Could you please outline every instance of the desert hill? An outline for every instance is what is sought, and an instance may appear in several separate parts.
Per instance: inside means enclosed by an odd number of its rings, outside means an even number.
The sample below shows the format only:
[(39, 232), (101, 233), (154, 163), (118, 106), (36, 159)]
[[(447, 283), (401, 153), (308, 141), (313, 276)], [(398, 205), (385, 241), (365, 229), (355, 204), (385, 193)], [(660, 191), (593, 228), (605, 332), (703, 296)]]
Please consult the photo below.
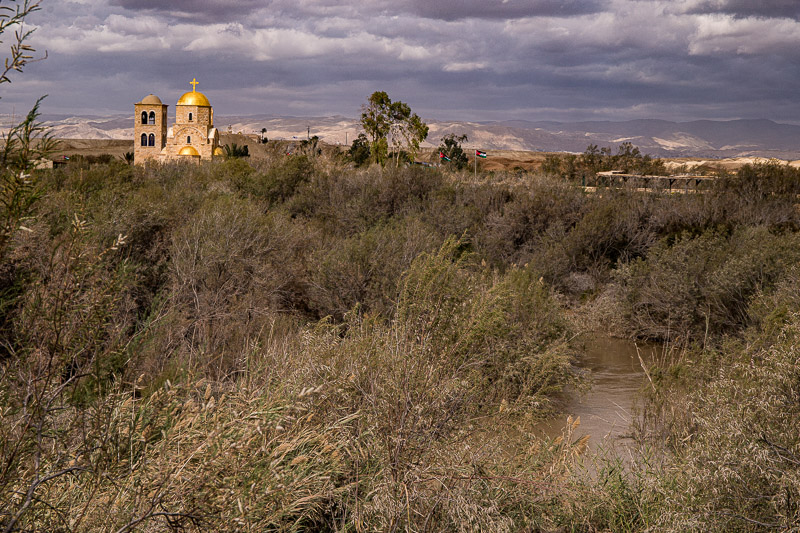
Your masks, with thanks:
[[(443, 135), (451, 133), (468, 135), (469, 141), (465, 144), (469, 148), (537, 152), (551, 152), (556, 151), (583, 152), (589, 144), (615, 147), (624, 142), (631, 142), (645, 153), (660, 157), (694, 157), (707, 158), (752, 157), (800, 159), (800, 126), (778, 123), (767, 120), (752, 120), (676, 122), (646, 119), (619, 122), (601, 121), (572, 123), (517, 121), (493, 122), (468, 122), (428, 120), (430, 131), (426, 147), (436, 146)], [(341, 116), (319, 117), (290, 117), (261, 114), (245, 116), (217, 115), (215, 122), (221, 132), (257, 135), (265, 128), (268, 139), (299, 140), (314, 134), (327, 144), (349, 144), (362, 129), (355, 118)], [(78, 116), (51, 115), (43, 117), (58, 139), (132, 139), (133, 121), (130, 115), (100, 116)], [(0, 124), (10, 124), (11, 117), (0, 117)]]

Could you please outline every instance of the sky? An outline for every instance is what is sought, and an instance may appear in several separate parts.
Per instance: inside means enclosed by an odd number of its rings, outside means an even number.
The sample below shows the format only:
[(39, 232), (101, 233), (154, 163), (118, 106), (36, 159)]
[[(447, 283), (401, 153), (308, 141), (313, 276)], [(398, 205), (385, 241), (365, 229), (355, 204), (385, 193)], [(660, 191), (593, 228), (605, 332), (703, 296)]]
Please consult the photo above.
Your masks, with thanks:
[[(23, 73), (12, 73), (12, 83), (0, 85), (0, 113), (25, 113), (37, 96), (48, 94), (42, 108), (45, 113), (94, 114), (132, 113), (133, 104), (152, 92), (173, 108), (194, 77), (218, 115), (272, 114), (282, 116), (356, 116), (372, 91), (384, 90), (394, 100), (404, 101), (425, 120), (485, 121), (522, 119), (560, 121), (658, 119), (672, 120), (760, 118), (800, 124), (800, 0), (160, 0), (41, 0), (41, 10), (28, 18), (26, 28), (34, 30), (29, 42), (45, 60), (27, 65)], [(10, 39), (4, 34), (2, 46), (6, 55)]]

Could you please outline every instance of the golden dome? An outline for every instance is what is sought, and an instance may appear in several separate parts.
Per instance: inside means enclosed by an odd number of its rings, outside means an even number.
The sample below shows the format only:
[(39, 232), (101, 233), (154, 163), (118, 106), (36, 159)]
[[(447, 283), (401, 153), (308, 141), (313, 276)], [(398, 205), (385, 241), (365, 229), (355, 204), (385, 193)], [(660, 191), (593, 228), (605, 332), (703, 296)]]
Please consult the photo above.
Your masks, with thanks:
[(224, 156), (225, 154), (224, 150), (220, 147), (216, 147), (214, 150), (214, 156)]
[(163, 105), (162, 101), (156, 96), (152, 94), (149, 94), (149, 95), (144, 98), (143, 98), (141, 102), (139, 102), (140, 104), (153, 105)]
[(193, 91), (184, 93), (178, 101), (176, 105), (186, 105), (199, 106), (212, 107), (209, 101), (205, 95), (199, 92)]
[(181, 156), (195, 156), (199, 157), (200, 155), (196, 149), (194, 147), (190, 146), (185, 146), (185, 147), (181, 149), (178, 155)]

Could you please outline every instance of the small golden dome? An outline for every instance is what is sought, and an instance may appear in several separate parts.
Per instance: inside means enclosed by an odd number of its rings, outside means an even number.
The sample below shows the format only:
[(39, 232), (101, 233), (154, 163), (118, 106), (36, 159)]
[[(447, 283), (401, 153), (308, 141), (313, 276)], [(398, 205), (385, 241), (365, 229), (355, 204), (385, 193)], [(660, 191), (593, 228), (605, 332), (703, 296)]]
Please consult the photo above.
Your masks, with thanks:
[(144, 98), (143, 98), (141, 102), (139, 102), (140, 104), (151, 105), (163, 105), (162, 101), (156, 96), (152, 94), (149, 94), (149, 95)]
[(206, 96), (199, 92), (192, 91), (184, 93), (178, 101), (176, 105), (187, 105), (198, 106), (211, 107), (210, 103)]
[(224, 156), (225, 154), (224, 150), (219, 146), (214, 149), (214, 156)]
[(185, 147), (181, 149), (178, 155), (181, 156), (194, 156), (199, 157), (200, 155), (196, 149), (194, 147), (190, 146), (185, 146)]

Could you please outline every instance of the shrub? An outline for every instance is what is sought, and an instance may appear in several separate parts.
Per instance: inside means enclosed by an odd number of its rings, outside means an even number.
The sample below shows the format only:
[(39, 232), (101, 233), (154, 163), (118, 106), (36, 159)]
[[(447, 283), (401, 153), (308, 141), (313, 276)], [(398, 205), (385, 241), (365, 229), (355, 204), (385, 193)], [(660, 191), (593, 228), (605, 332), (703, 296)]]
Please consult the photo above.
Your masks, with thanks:
[(800, 468), (800, 439), (796, 430), (800, 422), (798, 395), (800, 367), (797, 351), (800, 318), (795, 307), (780, 332), (774, 339), (774, 343), (730, 346), (724, 362), (712, 376), (709, 384), (686, 392), (680, 407), (689, 416), (676, 435), (681, 445), (674, 450), (675, 456), (662, 473), (662, 484), (657, 488), (664, 493), (662, 513), (656, 528), (666, 531), (706, 530), (731, 531), (793, 530), (800, 527)]
[(441, 243), (433, 229), (416, 219), (408, 218), (381, 225), (377, 225), (362, 233), (343, 239), (330, 239), (327, 244), (313, 251), (309, 256), (308, 307), (316, 311), (320, 318), (330, 314), (338, 321), (342, 320), (345, 314), (358, 304), (364, 312), (386, 316), (392, 315), (401, 276), (409, 267), (414, 259), (423, 252), (432, 250)]
[(279, 215), (267, 216), (250, 203), (227, 196), (209, 198), (190, 219), (173, 233), (170, 254), (170, 300), (186, 321), (186, 349), (193, 354), (198, 353), (200, 361), (214, 361), (215, 376), (223, 376), (236, 369), (235, 354), (239, 352), (242, 344), (258, 337), (270, 312), (289, 307), (286, 297), (299, 272), (299, 267), (293, 267), (294, 255), (299, 244), (296, 236), (286, 220)]
[(743, 328), (748, 322), (748, 309), (751, 299), (758, 291), (771, 287), (800, 258), (796, 235), (773, 235), (764, 227), (742, 229), (730, 235), (723, 231), (708, 230), (697, 237), (687, 234), (674, 243), (663, 242), (652, 250), (646, 259), (640, 258), (621, 268), (617, 274), (626, 308), (626, 317), (633, 333), (645, 337), (667, 339), (688, 334), (698, 336), (706, 332), (719, 333)]

